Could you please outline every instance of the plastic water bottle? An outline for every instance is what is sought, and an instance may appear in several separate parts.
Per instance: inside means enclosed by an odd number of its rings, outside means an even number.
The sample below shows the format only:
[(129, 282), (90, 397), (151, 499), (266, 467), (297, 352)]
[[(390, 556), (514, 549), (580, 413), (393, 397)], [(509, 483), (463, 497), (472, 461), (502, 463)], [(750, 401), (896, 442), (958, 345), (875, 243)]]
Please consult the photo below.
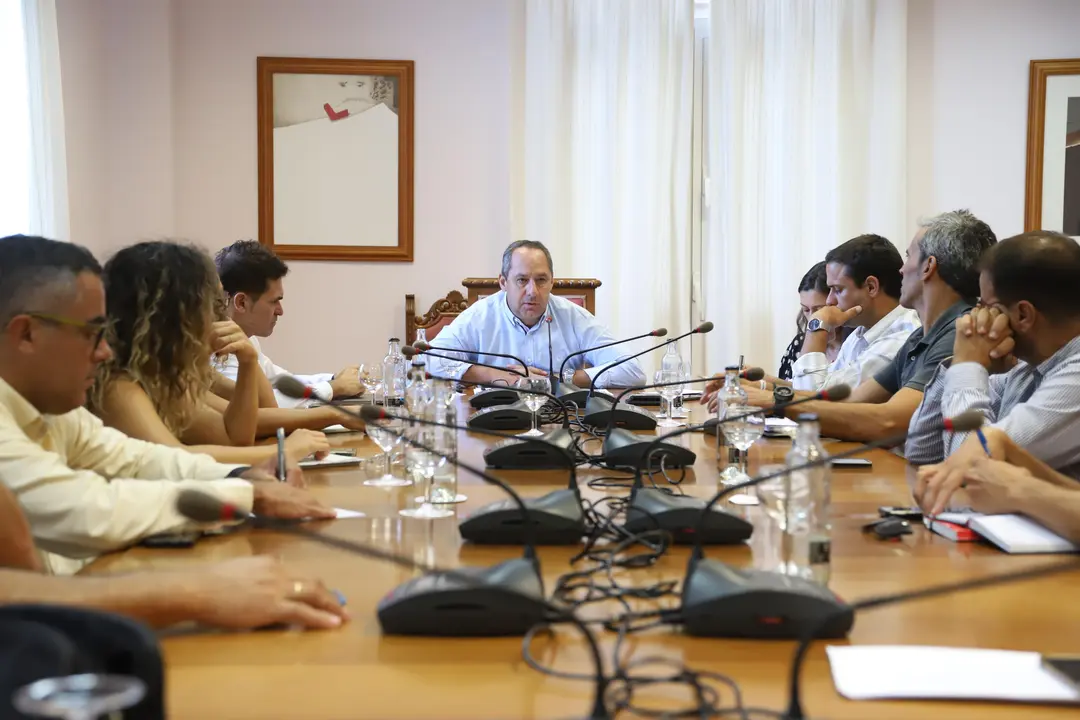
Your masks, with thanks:
[[(784, 509), (784, 518), (782, 522), (785, 572), (813, 580), (827, 586), (830, 577), (831, 535), (830, 511), (831, 497), (831, 473), (827, 463), (815, 467), (789, 471), (781, 478)], [(792, 468), (822, 459), (827, 456), (820, 441), (820, 426), (816, 414), (803, 414), (798, 417), (798, 426), (792, 446), (786, 457), (786, 466)]]
[(382, 362), (383, 379), (386, 407), (402, 407), (405, 403), (406, 376), (407, 370), (405, 357), (401, 352), (400, 339), (396, 338), (390, 338), (388, 352)]
[[(434, 448), (443, 456), (447, 458), (447, 462), (438, 466), (433, 478), (432, 497), (434, 503), (455, 503), (458, 493), (457, 460), (458, 430), (448, 427), (438, 426), (434, 428), (435, 434)], [(447, 382), (435, 382), (433, 411), (435, 421), (447, 425), (457, 425), (458, 419), (457, 408), (451, 383)]]
[[(414, 343), (427, 343), (426, 330), (425, 328), (420, 328), (416, 330), (416, 337)], [(418, 355), (414, 356), (414, 362), (417, 361), (426, 369), (426, 357), (423, 353)]]
[[(405, 400), (406, 410), (410, 416), (422, 420), (435, 420), (434, 397), (430, 382), (426, 379), (423, 365), (414, 360), (411, 366)], [(410, 422), (406, 432), (405, 464), (406, 468), (406, 476), (414, 481), (418, 487), (423, 487), (423, 477), (418, 468), (431, 453), (409, 442), (409, 438), (429, 448), (435, 449), (435, 427), (417, 422)]]
[[(736, 366), (727, 366), (725, 370), (725, 381), (717, 396), (718, 402), (717, 418), (718, 422), (722, 421), (726, 415), (726, 408), (734, 406), (746, 406), (749, 402), (747, 393), (743, 390), (739, 382), (740, 367)], [(720, 475), (722, 484), (732, 484), (740, 480), (740, 471), (739, 452), (736, 447), (728, 443), (720, 426), (718, 424), (716, 445), (718, 469), (722, 468)]]

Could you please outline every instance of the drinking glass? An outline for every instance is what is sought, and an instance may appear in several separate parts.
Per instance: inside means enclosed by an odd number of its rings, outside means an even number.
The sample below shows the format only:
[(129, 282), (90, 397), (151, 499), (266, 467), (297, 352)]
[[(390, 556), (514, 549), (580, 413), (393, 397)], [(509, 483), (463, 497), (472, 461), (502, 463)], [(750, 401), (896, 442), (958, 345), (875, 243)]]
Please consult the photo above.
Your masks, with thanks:
[(681, 366), (680, 371), (680, 379), (687, 383), (679, 387), (680, 393), (676, 396), (674, 404), (670, 414), (672, 418), (681, 419), (689, 418), (689, 413), (686, 407), (686, 401), (684, 396), (692, 387), (689, 383), (692, 377), (691, 365), (689, 361), (684, 361)]
[(435, 500), (433, 496), (434, 478), (437, 472), (446, 462), (446, 458), (438, 454), (426, 451), (420, 451), (417, 456), (415, 470), (421, 474), (424, 479), (424, 494), (418, 507), (399, 510), (399, 514), (403, 516), (424, 519), (435, 519), (455, 516), (454, 512), (444, 507), (435, 504)]
[[(676, 427), (682, 425), (678, 421), (674, 419), (673, 406), (673, 400), (683, 392), (682, 385), (664, 385), (658, 388), (667, 410), (658, 422), (656, 427)], [(678, 382), (682, 380), (681, 374), (681, 370), (675, 371), (666, 371), (662, 370), (657, 372), (657, 383), (667, 383)]]
[[(524, 436), (541, 436), (545, 433), (538, 429), (538, 412), (546, 403), (548, 398), (543, 395), (528, 393), (519, 393), (521, 398), (532, 413), (532, 428), (528, 431), (519, 435)], [(530, 376), (518, 380), (516, 387), (529, 391), (551, 393), (551, 387), (549, 378), (545, 377)]]
[(380, 487), (399, 487), (413, 484), (410, 479), (396, 477), (392, 472), (392, 453), (403, 442), (402, 435), (405, 429), (404, 420), (397, 418), (389, 418), (370, 422), (366, 426), (367, 435), (383, 450), (386, 457), (386, 473), (378, 478), (365, 480), (363, 484), (367, 486)]
[(740, 466), (737, 473), (730, 477), (722, 477), (722, 483), (728, 486), (743, 482), (749, 478), (747, 471), (747, 451), (763, 435), (765, 425), (764, 416), (760, 408), (747, 405), (730, 404), (720, 407), (720, 426), (728, 443), (740, 450)]
[(374, 404), (376, 389), (382, 386), (382, 370), (381, 363), (360, 364), (359, 371), (359, 380), (366, 390), (372, 397), (372, 401)]
[(95, 720), (104, 715), (109, 715), (131, 707), (143, 699), (146, 691), (145, 684), (138, 678), (129, 676), (100, 674), (81, 674), (39, 680), (20, 688), (13, 697), (13, 705), (18, 711), (27, 715), (72, 720)]
[[(665, 397), (658, 387), (657, 391), (661, 396), (661, 403), (659, 412), (657, 413), (658, 425), (661, 425), (663, 421), (669, 418), (665, 401)], [(663, 382), (662, 378), (663, 374), (661, 370), (656, 370), (654, 373), (653, 384), (655, 385)]]

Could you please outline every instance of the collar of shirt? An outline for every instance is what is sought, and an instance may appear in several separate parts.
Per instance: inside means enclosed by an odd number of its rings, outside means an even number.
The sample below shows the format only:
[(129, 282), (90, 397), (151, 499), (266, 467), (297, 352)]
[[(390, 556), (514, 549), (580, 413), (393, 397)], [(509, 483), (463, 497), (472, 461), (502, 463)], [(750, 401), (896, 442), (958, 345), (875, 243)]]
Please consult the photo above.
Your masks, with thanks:
[(1080, 355), (1080, 336), (1077, 336), (1057, 350), (1056, 352), (1037, 366), (1036, 370), (1039, 376), (1044, 378), (1056, 369), (1060, 364), (1073, 357)]
[(38, 442), (44, 437), (48, 430), (46, 418), (25, 398), (2, 378), (0, 378), (0, 405), (7, 410), (18, 427), (34, 442)]
[(914, 312), (898, 304), (893, 310), (888, 313), (870, 328), (858, 327), (854, 332), (860, 333), (860, 337), (864, 338), (868, 345), (872, 344), (898, 324), (910, 324), (914, 327), (920, 326), (916, 316), (909, 318)]
[(957, 318), (973, 309), (974, 305), (966, 301), (961, 300), (948, 308), (935, 322), (929, 329), (924, 326), (914, 332), (923, 332), (914, 348), (921, 349), (932, 344), (955, 325)]
[(544, 317), (552, 315), (551, 309), (550, 296), (548, 305), (545, 309), (544, 316), (531, 328), (524, 324), (509, 308), (508, 301), (505, 291), (500, 290), (501, 298), (497, 298), (496, 301), (500, 308), (504, 316), (510, 323), (514, 327), (526, 335), (536, 332), (544, 325)]

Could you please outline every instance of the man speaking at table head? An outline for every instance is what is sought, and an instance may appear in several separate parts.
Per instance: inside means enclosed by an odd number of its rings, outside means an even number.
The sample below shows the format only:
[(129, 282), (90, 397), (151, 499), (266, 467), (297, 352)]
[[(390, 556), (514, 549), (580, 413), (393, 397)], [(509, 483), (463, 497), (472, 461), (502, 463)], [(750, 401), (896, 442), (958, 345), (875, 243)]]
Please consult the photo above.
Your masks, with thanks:
[[(428, 364), (434, 374), (474, 382), (492, 382), (502, 379), (512, 385), (521, 377), (510, 372), (472, 365), (477, 362), (523, 371), (510, 360), (484, 354), (495, 353), (515, 355), (528, 365), (529, 374), (547, 375), (551, 357), (556, 372), (564, 359), (572, 353), (614, 342), (607, 330), (585, 309), (564, 298), (551, 294), (554, 278), (552, 257), (541, 242), (522, 240), (510, 244), (503, 253), (499, 278), (500, 292), (476, 302), (441, 331), (433, 344), (437, 347), (462, 351), (453, 354), (460, 362), (431, 357)], [(572, 382), (579, 387), (589, 387), (602, 368), (626, 356), (614, 348), (591, 351), (573, 358), (567, 366), (574, 370)], [(630, 387), (645, 383), (644, 373), (635, 361), (629, 361), (603, 374), (599, 383), (601, 387)]]

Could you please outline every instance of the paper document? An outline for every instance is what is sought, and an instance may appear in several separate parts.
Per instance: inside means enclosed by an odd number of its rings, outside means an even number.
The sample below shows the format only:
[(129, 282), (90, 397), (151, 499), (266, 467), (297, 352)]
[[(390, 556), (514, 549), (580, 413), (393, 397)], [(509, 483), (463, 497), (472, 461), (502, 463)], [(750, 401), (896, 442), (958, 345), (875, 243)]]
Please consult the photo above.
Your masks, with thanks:
[(325, 428), (321, 431), (325, 434), (356, 433), (360, 433), (364, 431), (350, 429), (340, 424), (336, 424)]
[(364, 459), (354, 456), (339, 455), (331, 453), (321, 460), (317, 460), (310, 458), (302, 460), (298, 463), (299, 467), (305, 469), (341, 465), (350, 465), (362, 463)]
[(1041, 667), (1041, 654), (1033, 652), (924, 646), (828, 646), (827, 653), (834, 683), (840, 695), (853, 700), (892, 698), (901, 699), (945, 699), (1048, 703), (1080, 703), (1080, 691)]
[(335, 508), (336, 519), (345, 519), (366, 517), (366, 515), (362, 512), (339, 508)]

